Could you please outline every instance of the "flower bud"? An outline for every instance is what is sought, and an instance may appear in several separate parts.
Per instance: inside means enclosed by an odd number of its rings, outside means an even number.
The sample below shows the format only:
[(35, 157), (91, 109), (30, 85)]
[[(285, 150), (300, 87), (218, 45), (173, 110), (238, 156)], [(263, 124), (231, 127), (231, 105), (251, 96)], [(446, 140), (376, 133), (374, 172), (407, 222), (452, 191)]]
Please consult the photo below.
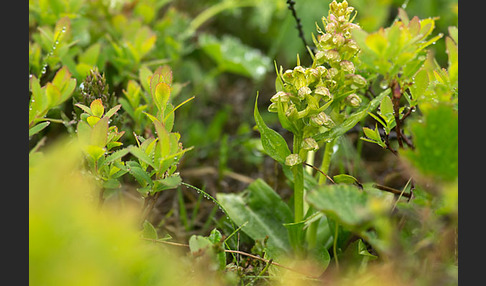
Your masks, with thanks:
[(325, 76), (326, 72), (327, 74), (327, 69), (323, 66), (318, 66), (315, 68), (318, 72), (320, 77)]
[(353, 93), (353, 94), (348, 95), (345, 100), (345, 101), (349, 106), (354, 107), (359, 107), (361, 103), (362, 100), (361, 99), (358, 95)]
[(301, 87), (298, 91), (298, 95), (299, 99), (304, 100), (307, 94), (308, 95), (312, 93), (312, 91), (308, 86), (305, 86)]
[(291, 120), (297, 119), (298, 117), (298, 112), (294, 104), (291, 104), (285, 113), (286, 117), (287, 117)]
[(318, 70), (313, 68), (308, 68), (310, 69), (306, 69), (305, 74), (308, 81), (307, 84), (311, 84), (319, 80), (320, 74)]
[(336, 62), (340, 60), (340, 55), (338, 51), (336, 50), (332, 49), (324, 52), (324, 58), (329, 62)]
[(315, 150), (319, 149), (319, 147), (317, 143), (314, 138), (308, 137), (310, 138), (305, 138), (302, 143), (302, 149), (309, 151)]
[(326, 78), (331, 79), (332, 79), (340, 72), (335, 68), (330, 68), (327, 73)]
[(307, 85), (306, 83), (305, 72), (304, 68), (302, 66), (298, 66), (293, 69), (293, 76), (294, 82), (293, 80), (294, 87), (298, 90), (302, 87)]
[(312, 115), (310, 119), (312, 124), (316, 126), (324, 126), (328, 128), (330, 128), (334, 126), (334, 122), (332, 121), (331, 117), (324, 112), (320, 112), (319, 114), (313, 116)]
[(275, 113), (278, 112), (278, 108), (276, 103), (271, 103), (268, 107), (268, 111), (271, 112)]
[(303, 162), (299, 155), (297, 154), (291, 154), (287, 156), (285, 160), (285, 164), (288, 166), (294, 166)]
[(340, 47), (344, 44), (345, 40), (345, 39), (342, 34), (337, 34), (332, 37), (332, 42), (336, 47)]
[(278, 101), (283, 102), (289, 102), (290, 98), (289, 99), (289, 94), (285, 92), (281, 91), (280, 91), (275, 94), (275, 95), (270, 98), (270, 101), (273, 103), (277, 103)]
[(314, 93), (319, 96), (323, 98), (324, 100), (328, 101), (332, 99), (332, 95), (330, 93), (329, 89), (323, 86), (319, 86), (315, 89)]
[(286, 70), (283, 74), (282, 76), (284, 81), (284, 82), (288, 83), (292, 83), (293, 81), (293, 71), (291, 70)]
[(366, 79), (360, 75), (353, 75), (352, 80), (353, 78), (353, 84), (357, 85), (359, 87), (365, 87), (367, 83)]
[(355, 72), (355, 68), (353, 63), (349, 61), (344, 60), (340, 62), (340, 66), (343, 71), (347, 73), (353, 73)]
[(331, 34), (335, 33), (336, 29), (336, 24), (333, 22), (329, 22), (325, 27), (325, 29), (327, 33), (331, 33)]

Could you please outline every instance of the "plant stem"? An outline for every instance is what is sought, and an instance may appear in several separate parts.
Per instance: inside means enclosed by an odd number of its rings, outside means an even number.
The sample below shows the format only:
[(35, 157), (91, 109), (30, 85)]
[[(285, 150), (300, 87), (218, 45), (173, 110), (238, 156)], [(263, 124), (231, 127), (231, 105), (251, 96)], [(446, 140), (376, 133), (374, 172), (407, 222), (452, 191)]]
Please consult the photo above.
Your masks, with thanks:
[[(327, 175), (330, 164), (331, 156), (333, 152), (334, 140), (333, 141), (326, 143), (323, 159), (319, 176), (319, 184), (321, 185), (326, 182)], [(310, 249), (315, 248), (317, 241), (317, 233), (319, 222), (318, 220), (312, 223), (311, 223), (308, 229), (307, 240)], [(328, 179), (334, 183), (330, 178)]]
[(333, 240), (333, 254), (335, 261), (337, 271), (338, 269), (339, 271), (339, 264), (337, 254), (337, 245), (338, 231), (339, 225), (336, 221), (335, 223), (335, 232)]
[[(304, 214), (304, 168), (302, 164), (298, 164), (292, 167), (292, 171), (294, 176), (294, 222), (299, 222), (303, 220)], [(302, 137), (294, 134), (293, 147), (293, 154), (299, 154), (302, 141)]]
[[(335, 140), (329, 141), (331, 142), (326, 143), (325, 149), (323, 157), (323, 160), (321, 164), (321, 168), (320, 169), (323, 173), (328, 174), (329, 169), (331, 160), (332, 152), (333, 154), (333, 149), (335, 142)], [(319, 183), (320, 185), (324, 184), (326, 180), (326, 176), (321, 173), (319, 177)]]
[(304, 193), (304, 181), (303, 174), (304, 176), (303, 170), (304, 172), (303, 166), (300, 164), (293, 166), (292, 169), (294, 177), (294, 222), (299, 222), (303, 220), (304, 214), (304, 199), (303, 201)]

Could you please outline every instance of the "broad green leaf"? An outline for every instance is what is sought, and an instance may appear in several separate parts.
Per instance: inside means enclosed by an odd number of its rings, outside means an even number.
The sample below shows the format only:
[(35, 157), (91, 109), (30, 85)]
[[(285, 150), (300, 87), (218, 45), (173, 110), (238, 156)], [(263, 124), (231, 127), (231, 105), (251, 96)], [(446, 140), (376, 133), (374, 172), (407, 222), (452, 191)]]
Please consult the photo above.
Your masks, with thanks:
[(92, 113), (93, 116), (99, 117), (101, 118), (104, 113), (104, 107), (102, 102), (101, 99), (97, 99), (93, 101), (92, 102), (90, 105), (90, 109)]
[(164, 158), (170, 155), (171, 145), (170, 133), (167, 131), (165, 127), (160, 121), (157, 120), (152, 123), (154, 123), (158, 138), (158, 144), (160, 152), (160, 158)]
[(205, 53), (215, 61), (222, 70), (250, 77), (257, 80), (262, 78), (262, 76), (271, 68), (271, 62), (269, 58), (265, 56), (258, 50), (245, 45), (237, 38), (232, 36), (226, 35), (219, 39), (209, 34), (202, 34), (198, 36), (199, 44)]
[(140, 148), (135, 146), (132, 146), (128, 149), (131, 154), (133, 154), (138, 159), (142, 162), (146, 164), (151, 166), (152, 168), (156, 169), (155, 164), (151, 158), (141, 149)]
[(123, 157), (127, 154), (129, 153), (129, 149), (127, 148), (119, 150), (118, 150), (109, 155), (105, 160), (105, 164), (108, 164), (122, 158)]
[(86, 118), (86, 120), (90, 126), (94, 126), (100, 119), (99, 117), (94, 116), (90, 116)]
[(280, 163), (285, 165), (285, 160), (287, 156), (291, 154), (290, 150), (284, 138), (280, 134), (273, 130), (268, 127), (263, 120), (258, 110), (257, 101), (258, 103), (258, 94), (255, 102), (254, 113), (255, 122), (260, 132), (262, 145), (266, 153), (271, 157)]
[(412, 135), (414, 141), (415, 149), (400, 150), (400, 154), (407, 158), (423, 175), (432, 177), (439, 180), (448, 182), (455, 181), (458, 176), (458, 113), (452, 107), (444, 103), (437, 106), (429, 108), (421, 120), (410, 121), (408, 128)]
[(50, 123), (51, 122), (47, 121), (38, 124), (29, 129), (29, 137), (30, 137), (36, 134), (48, 126)]
[(91, 145), (99, 146), (100, 147), (105, 147), (107, 140), (108, 126), (108, 122), (109, 118), (102, 118), (94, 125), (91, 131), (90, 142)]
[(155, 228), (149, 221), (145, 220), (143, 223), (142, 237), (144, 238), (156, 240), (158, 239), (158, 235), (156, 230)]
[(169, 85), (163, 82), (159, 82), (156, 86), (153, 99), (158, 109), (161, 113), (165, 110), (165, 108), (170, 96), (171, 89)]
[(306, 197), (306, 201), (316, 209), (316, 210), (321, 211), (331, 218), (335, 220), (340, 224), (355, 229), (366, 229), (373, 217), (371, 212), (367, 207), (367, 197), (365, 193), (354, 185), (340, 184), (335, 185), (323, 185), (309, 192)]
[(95, 43), (92, 45), (82, 53), (78, 55), (78, 62), (86, 64), (90, 66), (96, 66), (101, 47), (101, 43)]
[(93, 160), (95, 162), (104, 155), (105, 151), (106, 150), (102, 147), (94, 145), (88, 145), (84, 146), (84, 148), (85, 153), (90, 156)]
[(91, 115), (93, 115), (91, 109), (87, 106), (84, 105), (80, 103), (77, 103), (74, 105), (80, 108), (88, 114)]
[(345, 184), (352, 184), (359, 183), (357, 179), (354, 177), (350, 175), (346, 174), (341, 174), (333, 176), (333, 179), (335, 183), (340, 184), (344, 183)]
[(153, 183), (150, 174), (143, 170), (141, 166), (136, 162), (132, 161), (128, 161), (126, 164), (128, 168), (128, 172), (137, 180), (142, 187), (150, 186), (151, 187)]
[(181, 184), (182, 180), (180, 176), (177, 174), (178, 175), (173, 175), (165, 178), (154, 181), (153, 192), (151, 193), (154, 193), (169, 189), (173, 189), (177, 187)]
[(212, 247), (216, 244), (212, 240), (216, 236), (213, 233), (216, 229), (211, 232), (212, 237), (205, 237), (198, 235), (192, 235), (189, 240), (189, 247), (193, 255), (199, 256), (203, 252), (208, 254), (217, 266), (218, 266), (219, 270), (223, 270), (226, 266), (226, 257), (225, 252), (220, 251), (216, 251), (216, 248)]
[(414, 100), (416, 100), (421, 97), (424, 96), (425, 92), (429, 85), (429, 78), (426, 69), (422, 69), (415, 75), (414, 80), (414, 84), (411, 85), (409, 89), (411, 93)]
[(283, 224), (293, 222), (293, 216), (288, 206), (274, 190), (260, 178), (249, 185), (247, 189), (242, 192), (237, 194), (231, 193), (219, 193), (215, 196), (226, 211), (228, 216), (238, 225), (247, 224), (241, 229), (253, 239), (262, 241), (267, 235), (269, 238), (267, 242), (268, 250), (268, 254), (270, 258), (275, 258), (282, 254), (289, 253), (290, 248), (290, 244), (287, 231)]
[(45, 87), (45, 93), (47, 98), (48, 104), (50, 108), (57, 106), (60, 102), (61, 96), (61, 94), (59, 90), (56, 86), (49, 82), (48, 82)]
[(107, 112), (106, 113), (104, 116), (105, 117), (111, 118), (121, 107), (121, 105), (116, 105)]

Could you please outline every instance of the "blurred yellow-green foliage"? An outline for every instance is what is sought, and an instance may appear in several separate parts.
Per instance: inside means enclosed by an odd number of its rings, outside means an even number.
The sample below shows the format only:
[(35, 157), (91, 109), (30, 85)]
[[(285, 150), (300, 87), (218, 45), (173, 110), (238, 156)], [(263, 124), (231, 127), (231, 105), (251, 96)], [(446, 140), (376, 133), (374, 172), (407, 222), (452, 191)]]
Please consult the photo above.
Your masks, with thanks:
[(95, 201), (97, 191), (95, 186), (81, 170), (82, 154), (76, 141), (68, 140), (61, 140), (42, 154), (42, 160), (30, 167), (29, 186), (29, 271), (30, 285), (180, 285), (191, 284), (198, 280), (198, 285), (219, 285), (218, 278), (205, 273), (204, 280), (200, 279), (200, 272), (193, 270), (198, 265), (185, 263), (183, 253), (177, 253), (162, 246), (142, 239), (137, 224), (137, 212), (125, 206), (123, 213), (107, 205), (101, 210), (97, 209)]

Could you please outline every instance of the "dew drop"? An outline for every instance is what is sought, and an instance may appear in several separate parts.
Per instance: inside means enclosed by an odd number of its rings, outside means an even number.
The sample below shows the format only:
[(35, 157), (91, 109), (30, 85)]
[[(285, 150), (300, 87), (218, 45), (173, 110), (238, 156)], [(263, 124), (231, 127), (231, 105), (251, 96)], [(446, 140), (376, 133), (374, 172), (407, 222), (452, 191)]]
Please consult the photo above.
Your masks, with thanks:
[(389, 88), (388, 87), (388, 81), (386, 80), (381, 80), (379, 84), (380, 88), (385, 89)]

